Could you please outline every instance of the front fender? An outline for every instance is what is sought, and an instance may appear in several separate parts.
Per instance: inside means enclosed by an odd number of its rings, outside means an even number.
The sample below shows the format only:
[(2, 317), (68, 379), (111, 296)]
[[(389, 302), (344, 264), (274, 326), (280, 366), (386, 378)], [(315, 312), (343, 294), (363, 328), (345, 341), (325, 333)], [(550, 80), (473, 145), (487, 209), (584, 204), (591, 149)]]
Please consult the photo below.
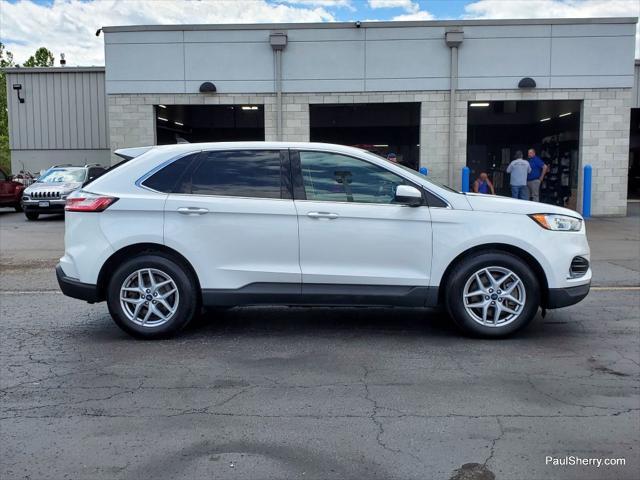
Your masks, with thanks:
[[(589, 258), (589, 250), (584, 231), (580, 232), (554, 232), (543, 229), (526, 215), (444, 209), (432, 209), (433, 238), (432, 285), (439, 285), (446, 270), (457, 257), (472, 249), (486, 245), (505, 245), (519, 249), (527, 253), (538, 263), (545, 275), (549, 288), (562, 288), (575, 285), (576, 281), (568, 278), (569, 266), (574, 256), (580, 255)], [(587, 276), (580, 278), (578, 283), (589, 281), (591, 276), (590, 271)]]

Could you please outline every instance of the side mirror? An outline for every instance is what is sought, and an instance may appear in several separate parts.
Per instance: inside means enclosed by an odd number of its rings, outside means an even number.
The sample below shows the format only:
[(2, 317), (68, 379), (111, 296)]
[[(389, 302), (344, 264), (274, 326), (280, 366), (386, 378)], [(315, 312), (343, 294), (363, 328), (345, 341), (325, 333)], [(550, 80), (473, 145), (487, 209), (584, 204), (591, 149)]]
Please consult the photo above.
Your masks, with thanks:
[(395, 201), (399, 203), (405, 204), (412, 207), (420, 206), (422, 203), (422, 193), (416, 188), (412, 186), (408, 185), (398, 185), (396, 189), (395, 197)]

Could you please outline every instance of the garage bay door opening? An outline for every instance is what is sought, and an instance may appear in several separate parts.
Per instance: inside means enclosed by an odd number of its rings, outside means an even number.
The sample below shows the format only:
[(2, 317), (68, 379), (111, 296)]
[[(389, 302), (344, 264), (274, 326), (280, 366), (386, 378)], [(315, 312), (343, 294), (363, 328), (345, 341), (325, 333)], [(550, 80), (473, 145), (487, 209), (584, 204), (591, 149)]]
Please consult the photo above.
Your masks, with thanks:
[(404, 165), (417, 170), (419, 166), (419, 147), (420, 103), (377, 103), (370, 104), (310, 105), (310, 139), (314, 142), (326, 142), (359, 147), (386, 157), (390, 153), (395, 153), (399, 162)]
[(519, 149), (527, 159), (527, 150), (532, 147), (549, 168), (540, 190), (540, 201), (551, 204), (576, 208), (579, 166), (580, 123), (581, 101), (503, 101), (487, 102), (477, 101), (468, 103), (468, 126), (467, 165), (471, 170), (471, 185), (484, 172), (488, 174), (494, 185), (497, 194), (510, 196), (509, 174), (506, 173), (506, 168)]
[(265, 137), (264, 132), (264, 107), (260, 105), (155, 105), (156, 123), (156, 141), (158, 145), (182, 143), (234, 141), (263, 141)]

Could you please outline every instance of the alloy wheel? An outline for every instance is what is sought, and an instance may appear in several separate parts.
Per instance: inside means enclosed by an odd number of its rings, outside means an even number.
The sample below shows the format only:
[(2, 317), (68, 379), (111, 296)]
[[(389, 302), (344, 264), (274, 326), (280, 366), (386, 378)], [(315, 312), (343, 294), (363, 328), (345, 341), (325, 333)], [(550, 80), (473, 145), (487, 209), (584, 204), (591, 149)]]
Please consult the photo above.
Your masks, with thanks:
[(474, 321), (485, 327), (503, 327), (515, 321), (523, 311), (526, 301), (526, 292), (523, 281), (512, 271), (504, 267), (490, 266), (477, 271), (467, 280), (463, 292), (463, 303), (466, 311)]
[(160, 270), (152, 268), (138, 269), (124, 280), (120, 290), (120, 304), (123, 311), (129, 320), (138, 325), (145, 327), (157, 327), (169, 321), (175, 314), (179, 305), (179, 294), (176, 283), (168, 274)]

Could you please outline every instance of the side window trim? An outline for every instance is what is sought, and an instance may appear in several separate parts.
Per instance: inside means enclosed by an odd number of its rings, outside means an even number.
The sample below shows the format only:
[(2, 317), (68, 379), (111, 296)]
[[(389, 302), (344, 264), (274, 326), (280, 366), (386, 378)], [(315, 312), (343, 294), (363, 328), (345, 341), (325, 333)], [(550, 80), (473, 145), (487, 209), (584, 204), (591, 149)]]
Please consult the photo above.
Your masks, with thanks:
[(281, 171), (281, 200), (293, 200), (293, 196), (294, 194), (293, 190), (292, 167), (289, 149), (280, 149)]
[[(375, 167), (380, 168), (406, 181), (408, 185), (412, 186), (420, 191), (422, 195), (422, 202), (420, 206), (429, 206), (424, 187), (403, 176), (389, 170), (365, 159), (351, 155), (323, 150), (306, 150), (301, 149), (297, 150), (290, 150), (291, 166), (292, 164), (294, 200), (307, 200), (302, 172), (300, 152), (324, 153), (343, 156), (367, 163)], [(348, 202), (325, 200), (318, 200), (316, 201), (343, 203), (363, 203), (361, 202)], [(371, 203), (379, 205), (387, 205), (384, 203)]]
[(295, 150), (289, 149), (289, 155), (291, 168), (291, 172), (293, 192), (293, 196), (294, 200), (306, 200), (306, 193), (304, 187), (304, 182), (302, 172), (300, 157), (300, 150)]

